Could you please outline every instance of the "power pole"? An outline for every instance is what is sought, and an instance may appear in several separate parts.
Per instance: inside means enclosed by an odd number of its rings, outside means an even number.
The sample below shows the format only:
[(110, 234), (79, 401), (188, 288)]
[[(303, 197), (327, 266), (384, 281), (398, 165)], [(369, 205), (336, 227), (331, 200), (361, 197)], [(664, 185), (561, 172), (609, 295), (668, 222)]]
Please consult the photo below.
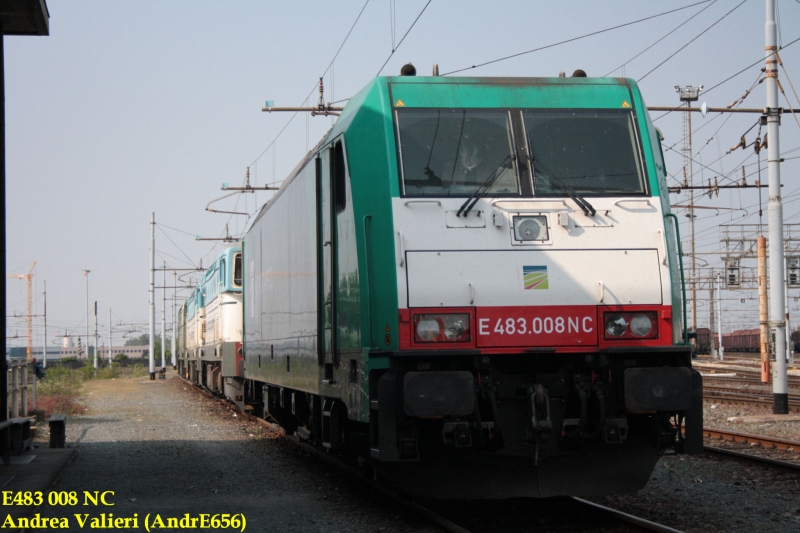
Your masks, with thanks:
[(775, 13), (775, 0), (766, 0), (765, 46), (766, 64), (765, 72), (767, 100), (767, 114), (769, 195), (768, 212), (769, 234), (769, 272), (771, 281), (770, 288), (770, 322), (771, 336), (774, 340), (775, 365), (773, 371), (773, 414), (788, 414), (788, 389), (785, 308), (783, 285), (784, 272), (783, 211), (781, 197), (779, 131), (781, 109), (779, 107), (777, 81), (778, 77), (777, 56), (777, 43)]
[(717, 290), (714, 280), (714, 273), (712, 268), (711, 277), (711, 281), (709, 291), (709, 303), (710, 301), (709, 310), (710, 348), (709, 347), (712, 360), (718, 359), (718, 351), (715, 343), (714, 334), (716, 329), (715, 326), (716, 321), (715, 318), (715, 308), (714, 303), (716, 298), (715, 293)]
[(759, 315), (760, 331), (761, 380), (764, 384), (769, 382), (770, 368), (769, 339), (769, 332), (767, 280), (767, 276), (766, 237), (760, 236), (757, 240), (758, 262)]
[[(786, 348), (787, 352), (786, 355), (787, 365), (792, 364), (793, 362), (793, 348), (791, 340), (790, 306), (788, 293), (789, 289), (789, 279), (788, 264), (785, 263), (784, 268), (785, 278), (783, 286), (784, 290), (785, 311), (786, 329), (785, 327), (786, 343)], [(788, 374), (787, 379), (788, 381)]]
[[(86, 278), (86, 359), (88, 359), (88, 354), (90, 342), (89, 341), (89, 273), (92, 271), (88, 269), (83, 269), (84, 274)], [(95, 366), (96, 369), (96, 363)]]
[[(693, 193), (690, 193), (689, 198), (690, 240), (691, 268), (692, 318), (692, 331), (697, 331), (697, 283), (696, 264), (694, 210), (694, 202)], [(687, 174), (689, 191), (693, 186), (693, 172), (692, 161), (693, 157), (692, 148), (692, 137), (691, 112), (684, 113), (684, 122), (686, 129), (684, 139), (686, 143), (683, 148), (684, 154), (684, 170)], [(704, 86), (694, 87), (690, 85), (683, 88), (679, 86), (675, 86), (675, 90), (679, 93), (680, 100), (686, 103), (687, 107), (691, 108), (691, 102), (697, 101)]]
[(94, 336), (95, 343), (94, 344), (94, 368), (98, 368), (98, 327), (97, 304), (97, 300), (94, 303)]
[(166, 265), (164, 261), (162, 272), (162, 315), (161, 332), (162, 336), (161, 351), (161, 367), (163, 370), (166, 366), (165, 352), (166, 350), (166, 269)]
[[(717, 274), (717, 278), (712, 280), (712, 284), (717, 281), (718, 290), (717, 291), (717, 312), (716, 316), (717, 320), (717, 329), (719, 344), (719, 349), (718, 353), (720, 362), (724, 360), (724, 348), (722, 344), (722, 338), (723, 340), (722, 332), (721, 317), (722, 313), (721, 302), (721, 291), (722, 283), (721, 274)], [(713, 270), (712, 272), (712, 277), (713, 279)], [(714, 303), (712, 300), (712, 307)], [(711, 341), (713, 345), (713, 339)]]
[(113, 336), (113, 332), (112, 315), (111, 308), (109, 308), (109, 348), (108, 355), (109, 365), (111, 362), (112, 358)]
[(155, 252), (155, 224), (154, 213), (151, 213), (151, 222), (150, 265), (149, 313), (149, 365), (150, 379), (155, 381), (155, 362), (154, 358), (155, 344)]
[(43, 368), (47, 368), (47, 323), (46, 316), (47, 318), (46, 305), (46, 281), (44, 281), (44, 291), (43, 295), (44, 305), (44, 311), (43, 315), (44, 319), (44, 335), (43, 364)]
[(173, 272), (174, 280), (173, 294), (172, 303), (172, 314), (173, 332), (171, 340), (171, 363), (174, 370), (176, 367), (176, 347), (177, 325), (176, 315), (175, 310), (176, 304), (175, 297), (176, 299), (177, 276), (177, 272)]

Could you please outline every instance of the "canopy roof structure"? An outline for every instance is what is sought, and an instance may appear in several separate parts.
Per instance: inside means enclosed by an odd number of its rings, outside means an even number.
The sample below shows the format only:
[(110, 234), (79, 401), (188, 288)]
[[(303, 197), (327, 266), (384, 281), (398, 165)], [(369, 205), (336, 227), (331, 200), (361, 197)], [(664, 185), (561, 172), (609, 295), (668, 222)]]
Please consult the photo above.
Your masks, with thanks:
[(46, 0), (4, 0), (0, 6), (0, 20), (2, 20), (2, 25), (3, 35), (22, 35), (45, 36), (49, 35), (49, 13), (46, 4)]

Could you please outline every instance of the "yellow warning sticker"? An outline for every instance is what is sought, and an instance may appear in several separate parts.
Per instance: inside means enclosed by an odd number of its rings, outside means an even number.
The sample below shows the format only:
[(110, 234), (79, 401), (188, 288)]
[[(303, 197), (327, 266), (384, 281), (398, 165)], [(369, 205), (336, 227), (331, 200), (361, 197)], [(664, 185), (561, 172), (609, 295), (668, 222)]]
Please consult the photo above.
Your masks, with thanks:
[(630, 108), (631, 106), (627, 101), (623, 101), (622, 106), (620, 107), (626, 108)]
[(401, 107), (405, 106), (405, 105), (402, 100), (398, 99), (397, 104), (396, 102), (396, 107)]

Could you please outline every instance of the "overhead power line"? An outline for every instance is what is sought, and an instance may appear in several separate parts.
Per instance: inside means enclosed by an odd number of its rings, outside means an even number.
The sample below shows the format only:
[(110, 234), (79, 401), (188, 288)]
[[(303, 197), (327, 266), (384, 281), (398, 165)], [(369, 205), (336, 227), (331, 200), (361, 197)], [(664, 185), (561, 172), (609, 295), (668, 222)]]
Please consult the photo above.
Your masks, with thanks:
[(724, 15), (696, 36), (665, 59), (649, 71), (643, 76), (636, 81), (640, 82), (679, 53), (704, 34), (728, 16), (744, 4), (748, 0), (742, 0), (742, 2), (740, 3)]
[(394, 48), (376, 75), (379, 76), (381, 72), (391, 58), (415, 25), (430, 4), (432, 0), (428, 0), (424, 7), (406, 32)]
[[(329, 70), (338, 56), (344, 45), (348, 39), (370, 0), (367, 0), (354, 21), (333, 58), (323, 73), (323, 77)], [(274, 145), (277, 140), (284, 132), (297, 115), (295, 111), (283, 127), (273, 139), (257, 157), (253, 161), (249, 166), (255, 165), (258, 160)], [(318, 87), (317, 81), (307, 95), (300, 103), (307, 101)]]
[(712, 1), (713, 0), (705, 0), (654, 15), (615, 26), (554, 43), (522, 52), (517, 53), (489, 61), (452, 71), (442, 74), (443, 76), (477, 68), (509, 59), (532, 53), (589, 37), (649, 20), (654, 19), (672, 13), (686, 9)]
[[(741, 70), (729, 77), (713, 86), (708, 89), (704, 89), (703, 94), (707, 94), (727, 82), (740, 75), (752, 67), (764, 62), (765, 58), (762, 57)], [(678, 109), (682, 106), (677, 106), (676, 108), (663, 114), (651, 120), (654, 122), (660, 119)], [(800, 41), (800, 37), (780, 48), (781, 51)]]
[(718, 0), (713, 0), (710, 4), (691, 16), (673, 29), (640, 52), (619, 66), (605, 74), (604, 77), (608, 77), (609, 75), (622, 68), (646, 52), (673, 33), (696, 17), (707, 9), (714, 5)]

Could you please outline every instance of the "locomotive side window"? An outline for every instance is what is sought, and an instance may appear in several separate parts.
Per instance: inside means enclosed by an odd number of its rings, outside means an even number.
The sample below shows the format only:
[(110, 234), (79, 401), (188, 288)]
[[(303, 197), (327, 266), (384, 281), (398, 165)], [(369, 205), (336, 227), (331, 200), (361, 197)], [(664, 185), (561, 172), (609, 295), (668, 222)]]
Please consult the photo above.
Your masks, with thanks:
[(237, 253), (234, 257), (233, 285), (236, 287), (242, 287), (242, 253)]
[(615, 195), (642, 194), (646, 192), (637, 134), (634, 125), (632, 112), (627, 110), (533, 110), (524, 112), (524, 122), (533, 160), (535, 190), (536, 196), (562, 196), (571, 192), (586, 195)]
[(346, 174), (343, 147), (341, 140), (335, 144), (333, 149), (332, 170), (334, 185), (336, 212), (338, 214), (342, 213), (346, 207)]
[(396, 114), (400, 153), (403, 194), (409, 196), (468, 197), (477, 192), (482, 196), (520, 196), (520, 188), (516, 168), (509, 112), (504, 110), (418, 109), (397, 109)]

